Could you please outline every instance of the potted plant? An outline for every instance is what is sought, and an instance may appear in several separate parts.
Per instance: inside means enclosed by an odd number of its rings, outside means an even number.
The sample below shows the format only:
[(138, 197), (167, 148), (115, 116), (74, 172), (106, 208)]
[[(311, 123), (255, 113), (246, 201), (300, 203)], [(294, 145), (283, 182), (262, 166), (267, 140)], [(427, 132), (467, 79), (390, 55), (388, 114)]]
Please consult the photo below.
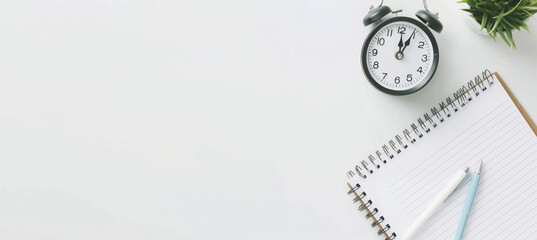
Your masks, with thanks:
[(458, 2), (468, 4), (469, 8), (463, 10), (470, 13), (472, 18), (481, 26), (481, 30), (486, 29), (487, 34), (492, 38), (496, 40), (499, 35), (509, 47), (516, 49), (516, 46), (512, 36), (512, 31), (516, 29), (520, 31), (522, 28), (529, 32), (528, 27), (524, 21), (537, 12), (537, 0), (462, 0)]

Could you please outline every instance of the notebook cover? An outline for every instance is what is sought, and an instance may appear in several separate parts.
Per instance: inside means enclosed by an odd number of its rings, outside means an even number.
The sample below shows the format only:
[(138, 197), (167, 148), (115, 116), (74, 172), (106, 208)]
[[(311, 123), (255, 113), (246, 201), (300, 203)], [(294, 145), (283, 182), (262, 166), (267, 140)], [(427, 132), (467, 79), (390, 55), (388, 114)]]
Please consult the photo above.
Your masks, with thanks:
[(523, 117), (529, 125), (530, 127), (533, 131), (536, 136), (537, 136), (537, 126), (530, 117), (523, 107), (516, 98), (512, 92), (497, 72), (496, 71), (493, 75), (498, 79), (502, 86), (506, 91), (511, 99), (514, 103), (523, 116)]

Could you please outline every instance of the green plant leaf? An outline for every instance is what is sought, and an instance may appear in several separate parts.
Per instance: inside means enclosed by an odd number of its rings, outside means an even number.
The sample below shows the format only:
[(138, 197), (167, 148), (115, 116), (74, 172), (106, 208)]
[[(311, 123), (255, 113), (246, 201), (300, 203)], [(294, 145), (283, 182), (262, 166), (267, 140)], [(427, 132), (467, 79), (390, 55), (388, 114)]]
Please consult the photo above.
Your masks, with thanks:
[(531, 34), (531, 32), (527, 24), (523, 23), (522, 23), (521, 27), (522, 27), (528, 32)]
[(510, 14), (517, 9), (517, 7), (523, 2), (521, 1), (523, 0), (519, 1), (517, 5), (507, 12), (506, 12), (492, 18), (501, 18)]
[(522, 20), (512, 17), (507, 17), (511, 20), (517, 25), (521, 26), (522, 27), (527, 31), (530, 32), (529, 28), (528, 28), (527, 24), (525, 24)]
[(490, 21), (487, 24), (487, 30), (490, 36), (491, 35), (493, 38), (494, 40), (496, 37), (496, 33), (493, 33), (492, 29), (491, 31), (493, 23), (494, 22)]
[(459, 0), (458, 2), (467, 4), (468, 8), (461, 10), (468, 12), (473, 19), (480, 25), (480, 32), (485, 28), (487, 33), (492, 39), (496, 40), (499, 35), (508, 46), (516, 50), (516, 44), (513, 38), (512, 33), (513, 30), (521, 31), (522, 28), (531, 33), (527, 24), (523, 21), (537, 13), (537, 0)]
[(481, 22), (481, 26), (480, 31), (482, 31), (486, 25), (487, 21), (487, 15), (483, 15)]
[(520, 26), (518, 25), (515, 26), (508, 21), (508, 19), (505, 19), (505, 21), (502, 21), (502, 24), (504, 24), (503, 28), (506, 29), (515, 29), (520, 31)]
[(516, 50), (516, 45), (512, 36), (512, 31), (507, 27), (506, 29), (505, 24), (502, 24), (502, 28), (505, 29), (505, 34), (506, 34), (509, 41), (510, 46), (514, 49)]
[[(490, 31), (494, 31), (498, 26), (501, 20), (502, 20), (501, 16), (500, 18), (497, 18), (495, 22), (493, 28), (492, 26), (492, 30), (491, 28)], [(493, 18), (495, 18), (494, 16)]]
[(520, 7), (520, 9), (528, 11), (526, 10), (537, 10), (537, 6), (524, 6)]
[(499, 34), (506, 44), (510, 47), (511, 47), (511, 44), (504, 34), (504, 32), (502, 31), (498, 31)]

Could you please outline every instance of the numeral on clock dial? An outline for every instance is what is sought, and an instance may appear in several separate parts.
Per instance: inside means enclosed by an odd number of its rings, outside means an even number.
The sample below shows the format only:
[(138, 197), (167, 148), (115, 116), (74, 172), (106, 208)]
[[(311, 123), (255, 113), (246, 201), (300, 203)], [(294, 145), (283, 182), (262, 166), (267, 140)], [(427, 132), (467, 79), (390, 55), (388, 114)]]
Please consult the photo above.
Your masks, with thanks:
[(377, 42), (378, 45), (383, 46), (385, 43), (385, 39), (383, 38), (379, 38)]
[(426, 62), (428, 58), (427, 55), (424, 54), (424, 56), (423, 54), (421, 60), (424, 62)]
[(419, 48), (423, 49), (425, 44), (423, 41), (420, 41), (418, 44), (418, 48)]

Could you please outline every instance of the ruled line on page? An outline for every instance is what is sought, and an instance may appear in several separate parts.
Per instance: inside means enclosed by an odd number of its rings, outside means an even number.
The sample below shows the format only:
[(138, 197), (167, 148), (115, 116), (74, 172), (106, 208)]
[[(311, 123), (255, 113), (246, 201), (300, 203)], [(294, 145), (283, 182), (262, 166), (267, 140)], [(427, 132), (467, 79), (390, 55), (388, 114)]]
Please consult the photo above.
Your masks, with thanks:
[[(458, 206), (464, 202), (465, 200), (464, 198), (460, 198), (461, 196), (465, 196), (466, 193), (463, 191), (459, 191), (454, 194), (453, 198), (451, 198), (447, 200), (445, 205), (441, 208), (439, 212), (440, 212), (445, 208), (452, 205)], [(485, 194), (480, 192), (485, 192), (491, 185), (486, 184), (486, 182), (490, 181), (486, 178), (485, 179), (482, 179), (480, 186), (483, 186), (479, 188), (478, 189), (478, 194)], [(493, 175), (497, 172), (502, 170), (504, 166), (496, 168), (488, 169), (487, 170), (489, 175)], [(451, 217), (450, 215), (455, 215), (455, 213), (449, 213), (449, 215), (444, 215), (441, 218), (437, 218), (431, 221), (432, 225), (439, 221), (446, 217)], [(532, 149), (533, 148), (528, 148), (522, 152), (517, 156), (515, 158), (519, 157), (527, 151)], [(536, 151), (531, 154), (537, 153), (537, 149)], [(479, 202), (478, 198), (475, 202)], [(519, 146), (522, 147), (523, 145)], [(485, 182), (485, 184), (482, 183)]]
[[(497, 210), (493, 214), (504, 215), (513, 210), (511, 209), (512, 199), (506, 199), (512, 196), (513, 192), (521, 189), (511, 189), (507, 187), (500, 189), (496, 187), (498, 181), (491, 181), (487, 182), (483, 181), (480, 185), (487, 185), (488, 189), (478, 189), (478, 196), (492, 196), (501, 197), (498, 199), (486, 198), (476, 199), (474, 202), (474, 207), (472, 210), (471, 218), (476, 219), (488, 219), (487, 214), (492, 214), (490, 211), (483, 211), (480, 209), (489, 209), (492, 207)], [(457, 201), (450, 203), (446, 203), (450, 211), (449, 212), (443, 211), (444, 214), (440, 218), (433, 222), (430, 223), (435, 226), (436, 226), (429, 237), (436, 238), (446, 233), (451, 228), (447, 228), (434, 224), (446, 218), (457, 218), (460, 214), (460, 210), (465, 200), (466, 192), (461, 192), (457, 197)], [(492, 224), (486, 221), (481, 221), (476, 224), (469, 224), (465, 233), (466, 236), (482, 226), (487, 228), (481, 228), (481, 231), (491, 228)], [(527, 182), (523, 185), (525, 191), (526, 190), (533, 185)], [(536, 149), (525, 159), (530, 159), (537, 151)], [(486, 236), (492, 236), (489, 232)], [(537, 169), (536, 165), (532, 170)], [(492, 186), (493, 193), (490, 191)], [(529, 180), (533, 179), (533, 175)], [(520, 200), (524, 202), (524, 199)]]
[[(505, 188), (505, 187), (501, 189), (496, 186), (499, 184), (486, 184), (487, 180), (485, 178), (482, 183), (485, 187), (478, 189), (478, 196), (488, 196), (492, 194), (498, 194), (496, 195), (507, 194)], [(491, 209), (489, 208), (499, 209), (495, 202), (487, 204), (480, 204), (479, 202), (483, 199), (492, 199), (490, 198), (479, 198), (475, 200), (474, 204), (476, 207), (472, 209), (473, 215), (479, 218), (487, 218), (486, 216), (482, 217), (479, 216), (480, 209), (482, 208)], [(525, 149), (527, 150), (521, 152), (518, 156), (513, 157), (513, 159), (519, 158), (522, 154), (526, 153), (529, 149), (533, 150), (530, 154), (524, 157), (526, 159), (521, 163), (532, 162), (534, 161), (528, 161), (528, 159), (535, 159), (535, 153), (537, 153), (537, 145), (533, 144), (530, 148)], [(461, 206), (465, 200), (465, 193), (460, 192), (457, 197), (457, 201), (451, 203), (447, 202), (443, 209), (450, 206), (453, 210), (453, 206)], [(456, 219), (460, 213), (460, 211), (452, 211), (448, 212), (440, 210), (443, 214), (442, 218)], [(431, 224), (435, 226), (436, 230), (443, 227), (434, 223), (443, 219), (435, 219), (435, 222), (431, 221)], [(524, 165), (518, 165), (516, 169), (512, 168), (516, 171), (520, 171), (524, 170)], [(509, 186), (509, 184), (503, 184), (501, 179), (492, 179), (498, 181), (491, 181), (492, 183), (497, 182), (501, 184)], [(483, 213), (487, 214), (492, 214), (497, 215), (498, 213), (496, 210), (493, 214), (491, 211), (480, 211)], [(470, 224), (469, 229), (466, 233), (470, 232), (477, 226), (471, 226)], [(488, 176), (497, 175), (489, 170)], [(527, 182), (526, 186), (530, 187), (532, 185), (531, 182)], [(537, 168), (537, 165), (533, 168), (529, 168), (530, 172)], [(489, 188), (499, 193), (487, 191)], [(521, 180), (515, 179), (511, 179), (516, 182)], [(501, 171), (501, 168), (495, 168), (500, 171)], [(504, 214), (501, 211), (500, 214)], [(532, 175), (527, 175), (528, 176), (534, 176)]]
[[(431, 200), (429, 199), (423, 199), (423, 201), (416, 202), (413, 207), (412, 209), (412, 213), (413, 217), (416, 217), (419, 213), (418, 208), (420, 208), (420, 206), (425, 206), (423, 205), (428, 203), (426, 202)], [(520, 144), (521, 140), (526, 136), (517, 136), (520, 138), (516, 141), (512, 141), (514, 142), (508, 147), (515, 146), (513, 145), (518, 144), (518, 148), (513, 150), (514, 151), (519, 150), (517, 149), (522, 148), (523, 145)], [(486, 180), (484, 178), (481, 183), (481, 186), (483, 186), (482, 182)], [(495, 173), (489, 172), (489, 174), (493, 175)], [(493, 169), (488, 169), (486, 170), (492, 171), (494, 168)], [(455, 194), (451, 197), (455, 197), (456, 193)], [(502, 169), (500, 168), (496, 168), (494, 169), (501, 169), (499, 171)], [(483, 187), (479, 189), (480, 190), (484, 189), (483, 188)], [(482, 150), (485, 152), (486, 152), (486, 150)], [(516, 136), (516, 134), (512, 136)], [(448, 203), (448, 201), (445, 202)]]
[[(507, 104), (508, 103), (508, 100), (507, 100), (500, 104), (495, 108), (488, 113), (475, 123), (474, 124), (475, 124), (483, 119), (487, 118), (489, 115), (493, 113), (501, 107)], [(389, 187), (392, 188), (396, 185), (402, 182), (403, 178), (405, 178), (404, 174)], [(452, 140), (445, 144), (441, 149), (443, 149), (447, 147), (450, 144), (456, 141), (458, 139), (452, 139)], [(473, 124), (469, 127), (467, 128), (462, 132), (466, 132), (472, 129), (476, 129), (474, 125)], [(506, 110), (509, 109), (508, 105), (506, 106), (508, 107), (502, 110)], [(409, 173), (410, 173), (416, 169), (412, 169)], [(458, 135), (461, 136), (462, 134)], [(420, 164), (416, 165), (419, 166)], [(429, 156), (430, 157), (433, 155)]]
[[(435, 179), (439, 178), (436, 173), (436, 172), (431, 169), (436, 169), (443, 168), (444, 165), (450, 165), (455, 164), (451, 161), (441, 161), (439, 160), (447, 156), (448, 160), (454, 159), (454, 156), (460, 154), (464, 150), (473, 147), (471, 143), (477, 140), (482, 138), (486, 134), (493, 134), (495, 133), (489, 130), (502, 122), (498, 121), (497, 123), (490, 127), (485, 129), (480, 135), (468, 137), (460, 141), (464, 147), (458, 151), (455, 152), (451, 151), (445, 153), (437, 158), (430, 158), (431, 162), (436, 162), (436, 165), (432, 164), (425, 166), (421, 167), (419, 172), (412, 176), (407, 176), (415, 181), (410, 181), (416, 184), (409, 184), (400, 186), (401, 191), (395, 195), (403, 204), (408, 203), (408, 201), (411, 197), (416, 196), (415, 193), (421, 189), (422, 189), (421, 185), (427, 185), (428, 181), (427, 180)], [(512, 123), (516, 118), (511, 121), (505, 122), (501, 128), (502, 129)], [(435, 186), (428, 184), (429, 188), (434, 188)], [(510, 113), (509, 115), (502, 119), (503, 120), (512, 114)], [(409, 188), (415, 189), (414, 191), (410, 191)], [(517, 126), (514, 124), (513, 128)], [(486, 139), (492, 139), (490, 137)], [(413, 199), (411, 202), (415, 202)], [(430, 155), (434, 156), (435, 154)], [(405, 198), (403, 194), (406, 196)], [(422, 174), (427, 173), (429, 174)]]
[[(456, 142), (460, 138), (464, 136), (464, 134), (472, 130), (479, 131), (483, 127), (490, 122), (495, 119), (495, 117), (499, 116), (505, 111), (509, 109), (509, 104), (504, 110), (499, 108), (503, 106), (508, 102), (507, 100), (501, 104), (477, 121), (464, 130), (464, 131), (455, 138), (450, 141), (439, 149), (443, 150), (447, 149), (450, 144)], [(408, 176), (403, 174), (399, 179), (395, 181), (389, 188), (395, 191), (400, 188), (395, 185), (406, 185), (412, 178), (404, 180)], [(407, 174), (415, 176), (417, 174), (413, 174), (413, 172), (417, 171), (419, 167), (423, 165), (427, 160), (432, 158), (436, 153), (434, 153), (424, 159), (425, 160), (418, 164), (417, 163), (415, 168), (409, 171)], [(491, 119), (490, 118), (487, 122), (476, 128), (476, 124), (485, 119), (491, 114), (495, 112), (499, 109), (502, 110)], [(460, 142), (453, 147), (459, 146)], [(434, 161), (430, 161), (430, 164), (434, 163)]]
[[(407, 193), (407, 198), (400, 201), (404, 204), (406, 209), (411, 205), (416, 205), (418, 206), (424, 203), (416, 203), (416, 199), (411, 199), (420, 196), (419, 192), (434, 191), (435, 186), (431, 184), (426, 184), (428, 181), (438, 177), (438, 175), (430, 169), (423, 170), (431, 173), (428, 173), (429, 179), (423, 179), (419, 182), (424, 183), (419, 185), (414, 185), (408, 186), (408, 188), (412, 187), (416, 190), (411, 193)], [(464, 159), (460, 158), (456, 158), (455, 155), (447, 159), (456, 159), (452, 162), (444, 161), (444, 163), (451, 164), (459, 165), (463, 165), (459, 163)], [(457, 154), (465, 156), (471, 154), (468, 152), (463, 152), (461, 149)], [(474, 157), (480, 153), (484, 153), (484, 151), (486, 155), (487, 148), (482, 148), (479, 153), (474, 154)], [(511, 131), (507, 131), (500, 137), (503, 137)], [(442, 168), (442, 164), (441, 164), (434, 169)], [(516, 134), (511, 136), (511, 138), (516, 136)], [(448, 171), (444, 175), (450, 174)], [(427, 199), (420, 198), (425, 201)], [(495, 138), (494, 137), (488, 138), (490, 139)], [(513, 128), (517, 127), (515, 125)], [(422, 187), (421, 185), (426, 185)]]

